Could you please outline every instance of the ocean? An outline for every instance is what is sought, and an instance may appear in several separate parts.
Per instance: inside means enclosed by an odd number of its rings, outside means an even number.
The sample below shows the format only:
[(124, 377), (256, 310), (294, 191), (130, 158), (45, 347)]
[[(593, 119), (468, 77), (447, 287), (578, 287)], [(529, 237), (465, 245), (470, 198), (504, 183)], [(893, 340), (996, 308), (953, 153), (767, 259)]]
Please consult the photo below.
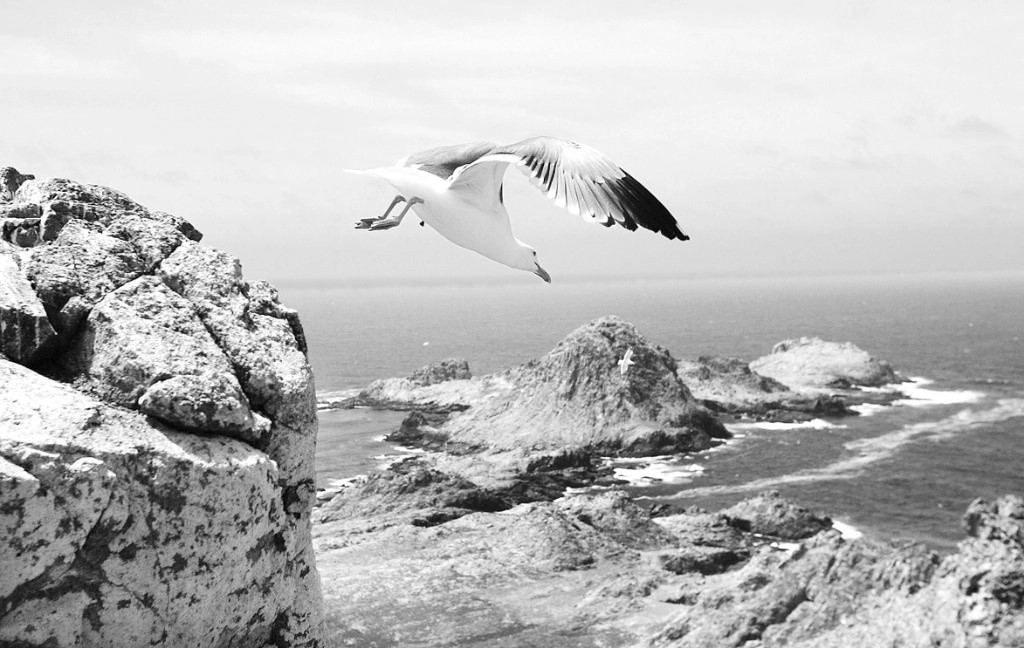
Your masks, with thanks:
[[(1024, 492), (1024, 274), (995, 275), (681, 279), (669, 278), (533, 281), (500, 283), (450, 282), (282, 285), (282, 301), (301, 312), (319, 392), (363, 387), (376, 378), (406, 375), (427, 363), (450, 357), (466, 357), (475, 376), (498, 371), (546, 353), (573, 329), (597, 317), (615, 314), (635, 324), (642, 335), (684, 360), (711, 354), (754, 359), (769, 352), (776, 342), (805, 335), (855, 343), (908, 378), (905, 400), (889, 408), (865, 408), (862, 416), (816, 421), (808, 425), (732, 425), (736, 438), (708, 453), (615, 464), (635, 495), (653, 501), (715, 509), (769, 488), (875, 537), (922, 541), (940, 551), (949, 551), (963, 535), (959, 519), (972, 499)], [(380, 440), (404, 418), (400, 413), (357, 410), (321, 413), (316, 467), (320, 484), (372, 471), (402, 451)]]

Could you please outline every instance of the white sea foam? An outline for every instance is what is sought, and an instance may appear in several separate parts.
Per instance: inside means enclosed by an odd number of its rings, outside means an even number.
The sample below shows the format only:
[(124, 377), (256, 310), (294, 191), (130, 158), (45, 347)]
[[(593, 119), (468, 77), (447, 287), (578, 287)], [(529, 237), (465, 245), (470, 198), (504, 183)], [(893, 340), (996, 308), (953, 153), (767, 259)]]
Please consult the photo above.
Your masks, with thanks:
[(756, 429), (770, 431), (780, 431), (804, 429), (814, 429), (818, 430), (831, 429), (842, 429), (846, 427), (845, 425), (838, 425), (822, 419), (813, 419), (809, 421), (786, 423), (788, 422), (767, 422), (735, 423), (726, 425), (727, 429), (735, 434), (742, 431)]
[(395, 464), (424, 452), (423, 450), (406, 448), (399, 446), (399, 450), (408, 450), (400, 454), (387, 454), (375, 455), (370, 458), (378, 462), (378, 469), (382, 470), (386, 470)]
[(842, 537), (847, 540), (854, 540), (863, 537), (863, 533), (851, 525), (840, 521), (833, 520), (832, 528), (840, 532)]
[(849, 406), (849, 409), (858, 413), (863, 417), (872, 416), (880, 412), (888, 410), (890, 406), (881, 404), (869, 403), (863, 403), (861, 404)]
[(981, 410), (965, 409), (953, 415), (937, 421), (909, 424), (899, 429), (876, 437), (859, 439), (848, 443), (843, 447), (853, 455), (819, 468), (804, 470), (785, 475), (754, 480), (740, 484), (687, 489), (677, 496), (682, 499), (723, 493), (756, 492), (783, 485), (852, 478), (858, 476), (870, 465), (894, 455), (902, 446), (915, 441), (939, 441), (986, 426), (1010, 419), (1024, 416), (1024, 398), (1002, 399), (993, 407)]
[(940, 405), (977, 403), (985, 396), (982, 392), (970, 390), (948, 390), (948, 391), (929, 389), (925, 386), (935, 384), (933, 380), (921, 377), (913, 377), (907, 382), (902, 383), (897, 386), (898, 391), (904, 394), (906, 398), (895, 400), (892, 405), (901, 405), (915, 407), (927, 407)]
[(677, 484), (688, 483), (705, 471), (704, 466), (697, 464), (681, 464), (666, 462), (651, 462), (646, 464), (641, 464), (636, 467), (615, 467), (614, 472), (615, 478), (623, 480), (634, 486), (649, 486), (653, 484)]
[(353, 485), (365, 483), (368, 479), (368, 475), (364, 474), (361, 474), (350, 477), (329, 479), (325, 490), (338, 490)]

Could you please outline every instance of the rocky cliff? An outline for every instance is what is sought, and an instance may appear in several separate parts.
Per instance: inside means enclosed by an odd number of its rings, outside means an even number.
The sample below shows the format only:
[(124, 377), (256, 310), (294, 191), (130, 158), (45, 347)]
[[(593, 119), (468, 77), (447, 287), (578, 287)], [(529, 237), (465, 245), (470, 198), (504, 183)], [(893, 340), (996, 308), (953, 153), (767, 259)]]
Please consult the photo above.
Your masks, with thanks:
[(183, 219), (147, 209), (118, 191), (61, 179), (36, 180), (7, 168), (0, 205), (0, 393), (0, 527), (6, 540), (0, 547), (0, 645), (316, 646), (322, 642), (322, 603), (310, 536), (316, 420), (314, 388), (298, 316), (280, 304), (271, 285), (244, 280), (238, 259), (199, 244), (200, 234)]

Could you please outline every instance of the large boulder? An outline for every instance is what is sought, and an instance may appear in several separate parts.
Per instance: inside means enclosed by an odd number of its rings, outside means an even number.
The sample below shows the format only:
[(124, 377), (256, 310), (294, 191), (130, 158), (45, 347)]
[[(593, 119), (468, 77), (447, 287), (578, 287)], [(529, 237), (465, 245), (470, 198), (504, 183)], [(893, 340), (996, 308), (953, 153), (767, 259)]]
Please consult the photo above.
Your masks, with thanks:
[(863, 386), (879, 386), (899, 381), (893, 369), (886, 363), (874, 359), (864, 350), (849, 342), (841, 343), (825, 341), (814, 336), (778, 342), (769, 354), (750, 363), (750, 369), (758, 374), (773, 379), (793, 388), (817, 388)]
[(185, 220), (146, 209), (120, 192), (66, 180), (24, 180), (7, 207), (39, 212), (38, 233), (30, 246), (0, 240), (0, 320), (5, 358), (0, 363), (0, 526), (8, 541), (0, 550), (0, 645), (51, 646), (94, 645), (313, 646), (322, 644), (322, 605), (310, 531), (316, 425), (314, 388), (297, 313), (281, 305), (269, 284), (245, 281), (237, 259), (194, 243), (201, 237)]

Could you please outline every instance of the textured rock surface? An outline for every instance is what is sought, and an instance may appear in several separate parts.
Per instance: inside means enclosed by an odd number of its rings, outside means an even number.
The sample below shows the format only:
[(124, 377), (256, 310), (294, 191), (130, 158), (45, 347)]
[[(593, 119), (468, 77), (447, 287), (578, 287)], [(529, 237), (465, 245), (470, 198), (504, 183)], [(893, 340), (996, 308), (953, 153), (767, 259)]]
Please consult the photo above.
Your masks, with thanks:
[[(491, 397), (455, 417), (442, 429), (455, 441), (512, 451), (520, 448), (559, 451), (589, 446), (600, 446), (609, 451), (624, 450), (638, 455), (706, 449), (712, 445), (710, 433), (725, 437), (729, 434), (694, 400), (686, 386), (678, 379), (676, 362), (666, 350), (649, 344), (629, 322), (606, 316), (571, 332), (555, 349), (540, 358), (502, 374), (503, 380), (515, 387), (504, 397)], [(630, 348), (634, 365), (623, 375), (618, 363)]]
[(794, 396), (787, 386), (777, 381), (753, 372), (745, 361), (735, 358), (706, 357), (702, 356), (695, 362), (680, 361), (679, 366), (679, 376), (688, 387), (695, 398), (727, 404), (737, 407), (750, 407), (765, 403), (775, 403), (784, 398)]
[(771, 353), (750, 363), (750, 369), (758, 374), (771, 378), (791, 387), (829, 387), (858, 385), (869, 386), (878, 386), (899, 381), (889, 364), (875, 360), (865, 351), (851, 343), (828, 342), (815, 337), (804, 337), (799, 339), (783, 341), (776, 344)]
[(6, 202), (13, 199), (17, 190), (22, 184), (28, 180), (34, 179), (33, 175), (20, 173), (13, 167), (4, 167), (0, 169), (0, 202)]
[(783, 499), (777, 491), (768, 491), (753, 498), (747, 499), (721, 512), (731, 520), (731, 525), (740, 527), (747, 531), (788, 540), (797, 540), (806, 538), (831, 528), (832, 524), (831, 519), (817, 515), (806, 509), (797, 506)]
[(621, 491), (567, 496), (554, 502), (526, 504), (495, 512), (478, 512), (430, 525), (421, 524), (401, 502), (414, 506), (473, 491), (464, 482), (429, 473), (406, 472), (405, 477), (371, 487), (385, 498), (349, 498), (314, 528), (329, 614), (329, 637), (340, 645), (581, 646), (820, 647), (907, 646), (912, 647), (1021, 646), (1024, 638), (1024, 500), (1010, 496), (991, 504), (975, 502), (965, 518), (971, 537), (943, 561), (920, 545), (896, 545), (865, 539), (846, 541), (825, 520), (769, 493), (752, 498), (722, 513), (695, 511), (654, 519)]
[(917, 546), (895, 548), (865, 539), (845, 544), (832, 533), (817, 535), (795, 552), (762, 552), (736, 572), (694, 593), (685, 609), (648, 641), (648, 645), (681, 647), (758, 645), (767, 647), (778, 646), (852, 648), (862, 646), (899, 646), (908, 648), (981, 646), (1018, 647), (1024, 645), (1024, 500), (1013, 495), (991, 504), (979, 501), (972, 504), (964, 521), (972, 537), (960, 544), (959, 551), (941, 560)]
[(424, 410), (442, 412), (460, 411), (494, 394), (506, 393), (512, 386), (493, 377), (473, 378), (465, 360), (448, 359), (422, 367), (405, 378), (388, 378), (376, 380), (350, 399), (342, 400), (338, 406), (347, 407), (356, 405), (398, 410)]
[[(0, 548), (0, 644), (25, 646), (126, 645), (248, 646), (321, 644), (322, 604), (311, 542), (312, 470), (316, 427), (314, 389), (298, 315), (278, 303), (276, 293), (268, 284), (245, 282), (236, 259), (193, 243), (201, 236), (183, 219), (148, 210), (116, 191), (60, 179), (23, 182), (10, 206), (42, 213), (31, 248), (0, 242), (0, 322), (4, 322), (4, 356), (43, 371), (49, 378), (0, 358), (0, 526), (9, 542)], [(38, 342), (45, 323), (52, 326), (49, 340)], [(18, 338), (9, 336), (8, 322), (16, 322)]]
[[(604, 479), (596, 458), (609, 455), (643, 456), (708, 449), (730, 434), (692, 395), (677, 375), (677, 363), (666, 350), (651, 345), (628, 323), (613, 316), (594, 321), (572, 332), (553, 350), (540, 358), (501, 373), (473, 378), (463, 360), (448, 360), (422, 368), (407, 378), (379, 380), (342, 405), (414, 410), (399, 430), (388, 440), (433, 451), (429, 458), (437, 470), (469, 479), (483, 488), (519, 490), (508, 495), (516, 502), (550, 498), (550, 493)], [(631, 348), (633, 365), (623, 374), (619, 361)]]
[(44, 308), (21, 269), (21, 258), (15, 251), (0, 242), (0, 352), (12, 360), (25, 364), (33, 364), (48, 356), (56, 341), (56, 335), (50, 323)]

